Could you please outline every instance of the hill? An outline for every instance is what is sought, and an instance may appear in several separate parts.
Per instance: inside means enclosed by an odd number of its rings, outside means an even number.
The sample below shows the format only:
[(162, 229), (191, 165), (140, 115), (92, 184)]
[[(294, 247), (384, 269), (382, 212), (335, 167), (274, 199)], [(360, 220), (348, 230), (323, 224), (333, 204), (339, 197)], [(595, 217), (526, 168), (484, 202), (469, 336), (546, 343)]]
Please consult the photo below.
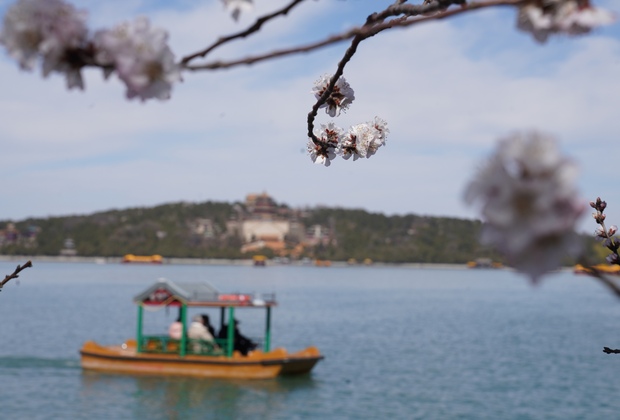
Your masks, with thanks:
[[(324, 208), (292, 209), (283, 204), (273, 205), (269, 208), (255, 208), (246, 203), (229, 203), (208, 201), (201, 203), (173, 203), (150, 207), (107, 211), (86, 215), (29, 219), (18, 221), (0, 221), (0, 255), (70, 255), (116, 257), (128, 254), (146, 255), (157, 254), (167, 257), (192, 258), (248, 258), (251, 254), (283, 255), (345, 261), (351, 259), (359, 261), (369, 258), (374, 261), (398, 263), (463, 263), (479, 258), (501, 261), (501, 257), (493, 250), (479, 244), (478, 239), (482, 226), (480, 221), (441, 217), (419, 216), (414, 214), (390, 216), (358, 209)], [(290, 224), (291, 228), (284, 237), (282, 249), (255, 248), (244, 253), (242, 249), (251, 239), (241, 229), (240, 220), (270, 220), (275, 218)], [(589, 253), (600, 261), (593, 240), (584, 237)]]

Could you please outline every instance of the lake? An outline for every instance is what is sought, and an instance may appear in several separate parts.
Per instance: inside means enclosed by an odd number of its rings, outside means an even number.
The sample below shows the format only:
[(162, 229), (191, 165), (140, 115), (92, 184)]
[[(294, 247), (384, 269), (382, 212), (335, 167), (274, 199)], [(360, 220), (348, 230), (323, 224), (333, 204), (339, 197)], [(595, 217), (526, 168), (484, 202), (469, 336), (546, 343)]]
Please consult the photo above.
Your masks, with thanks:
[[(603, 354), (602, 347), (620, 348), (620, 301), (592, 279), (564, 272), (549, 276), (540, 286), (532, 287), (524, 277), (507, 270), (467, 270), (360, 267), (270, 266), (266, 268), (198, 265), (134, 266), (130, 265), (41, 263), (35, 264), (5, 286), (0, 295), (0, 419), (398, 419), (588, 419), (617, 418), (620, 412), (620, 355)], [(275, 292), (279, 305), (273, 312), (272, 347), (286, 347), (290, 352), (315, 344), (325, 357), (309, 375), (271, 380), (239, 381), (170, 377), (117, 375), (83, 372), (79, 364), (79, 350), (84, 341), (92, 339), (104, 344), (117, 344), (135, 336), (137, 310), (131, 298), (162, 277), (175, 281), (207, 281), (223, 292)], [(242, 334), (260, 336), (264, 312), (238, 310)], [(163, 333), (178, 313), (174, 309), (145, 314), (149, 331)], [(0, 275), (10, 274), (17, 264), (0, 262)], [(211, 313), (216, 325), (218, 312)]]

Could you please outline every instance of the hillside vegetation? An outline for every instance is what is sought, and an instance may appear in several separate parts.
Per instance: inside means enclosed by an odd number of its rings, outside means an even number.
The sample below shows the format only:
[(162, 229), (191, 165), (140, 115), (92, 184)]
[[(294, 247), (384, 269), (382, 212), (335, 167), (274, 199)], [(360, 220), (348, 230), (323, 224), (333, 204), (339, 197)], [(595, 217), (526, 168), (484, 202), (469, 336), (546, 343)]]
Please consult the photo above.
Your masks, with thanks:
[[(242, 239), (227, 230), (227, 221), (238, 217), (235, 208), (244, 207), (241, 203), (207, 202), (200, 203), (175, 203), (146, 208), (133, 208), (100, 212), (88, 215), (28, 219), (19, 221), (0, 221), (0, 255), (59, 255), (69, 239), (78, 255), (112, 257), (128, 254), (144, 255), (159, 254), (165, 257), (198, 258), (246, 258), (250, 255), (241, 254)], [(330, 232), (330, 239), (311, 246), (306, 245), (298, 258), (305, 257), (345, 261), (351, 259), (359, 261), (369, 258), (377, 262), (412, 263), (464, 263), (481, 257), (501, 262), (501, 257), (493, 250), (481, 245), (478, 240), (482, 226), (481, 222), (454, 218), (420, 216), (411, 214), (390, 216), (357, 209), (329, 208), (313, 208), (290, 212), (306, 229), (320, 224)], [(599, 262), (602, 257), (599, 247), (590, 238), (582, 237), (590, 256)], [(196, 220), (209, 220), (209, 234), (195, 232)], [(291, 247), (304, 240), (291, 240)], [(9, 237), (9, 227), (16, 233)], [(266, 255), (273, 255), (269, 250)]]

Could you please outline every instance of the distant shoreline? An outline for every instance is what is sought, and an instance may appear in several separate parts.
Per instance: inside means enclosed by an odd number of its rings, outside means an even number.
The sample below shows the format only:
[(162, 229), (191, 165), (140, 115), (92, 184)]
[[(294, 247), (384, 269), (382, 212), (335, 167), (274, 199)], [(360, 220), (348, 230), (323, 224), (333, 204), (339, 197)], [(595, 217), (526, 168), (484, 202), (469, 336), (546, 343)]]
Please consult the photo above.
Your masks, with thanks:
[[(20, 264), (30, 260), (35, 264), (39, 262), (97, 264), (122, 264), (122, 257), (94, 257), (72, 256), (30, 256), (8, 255), (0, 255), (0, 262), (14, 262)], [(237, 266), (252, 266), (254, 262), (250, 259), (218, 259), (196, 258), (163, 258), (163, 265), (214, 265)], [(448, 264), (426, 263), (391, 263), (375, 262), (367, 267), (390, 267), (413, 268), (444, 269), (453, 269), (457, 270), (467, 268), (466, 264)], [(295, 261), (285, 264), (268, 261), (267, 266), (314, 266), (314, 264), (300, 261)], [(365, 266), (362, 264), (357, 264), (351, 265), (343, 261), (330, 261), (331, 267)], [(140, 263), (128, 263), (135, 265)]]

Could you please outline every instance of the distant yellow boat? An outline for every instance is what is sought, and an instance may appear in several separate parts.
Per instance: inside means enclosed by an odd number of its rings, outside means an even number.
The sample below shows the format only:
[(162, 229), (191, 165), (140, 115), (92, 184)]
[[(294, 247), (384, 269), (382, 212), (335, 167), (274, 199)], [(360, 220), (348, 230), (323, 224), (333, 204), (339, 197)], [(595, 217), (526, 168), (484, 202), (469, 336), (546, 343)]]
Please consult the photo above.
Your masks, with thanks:
[(124, 263), (142, 263), (159, 264), (163, 263), (163, 259), (161, 255), (156, 255), (158, 254), (147, 256), (139, 256), (131, 254), (126, 254), (121, 261)]
[(470, 268), (492, 268), (496, 269), (503, 268), (503, 264), (500, 262), (495, 262), (490, 259), (486, 258), (479, 258), (474, 261), (470, 261), (467, 263), (467, 267)]
[(266, 266), (267, 257), (263, 255), (254, 255), (253, 258), (253, 265), (256, 266)]
[(574, 273), (579, 274), (590, 274), (594, 271), (591, 269), (607, 274), (611, 274), (620, 275), (620, 266), (618, 265), (598, 264), (591, 267), (586, 267), (580, 264), (574, 265)]

